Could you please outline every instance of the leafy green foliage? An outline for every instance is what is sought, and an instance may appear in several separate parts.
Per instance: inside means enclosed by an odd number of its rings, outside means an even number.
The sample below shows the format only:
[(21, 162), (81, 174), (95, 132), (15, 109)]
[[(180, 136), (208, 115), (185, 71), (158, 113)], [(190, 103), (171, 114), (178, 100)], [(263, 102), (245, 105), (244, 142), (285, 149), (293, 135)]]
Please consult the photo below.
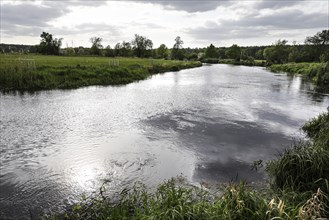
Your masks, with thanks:
[(102, 55), (102, 51), (101, 51), (103, 48), (102, 43), (101, 45), (102, 39), (103, 38), (97, 37), (92, 37), (94, 38), (90, 38), (90, 41), (92, 44), (90, 51), (92, 55)]
[(182, 46), (184, 43), (180, 36), (177, 36), (175, 39), (175, 44), (173, 46), (171, 53), (172, 59), (181, 60), (183, 60), (185, 56), (185, 52), (183, 48), (182, 47)]
[(208, 58), (218, 58), (219, 56), (217, 51), (214, 45), (212, 44), (210, 44), (210, 46), (206, 48), (205, 57)]
[(269, 63), (273, 63), (278, 64), (285, 63), (288, 61), (289, 55), (289, 47), (285, 44), (287, 44), (287, 41), (285, 40), (278, 40), (274, 45), (274, 46), (266, 48), (264, 51), (264, 57), (267, 61)]
[(131, 44), (132, 44), (134, 50), (137, 57), (145, 57), (146, 55), (146, 51), (153, 48), (153, 42), (149, 39), (143, 36), (141, 36), (137, 34), (135, 34), (135, 37)]
[(227, 57), (231, 59), (235, 59), (233, 60), (238, 61), (240, 60), (241, 53), (241, 49), (238, 45), (234, 44), (226, 51), (226, 53)]
[(161, 44), (157, 50), (156, 52), (157, 54), (157, 58), (167, 58), (169, 53), (169, 51), (166, 45), (165, 44)]
[(62, 44), (62, 39), (53, 38), (53, 35), (45, 32), (44, 32), (39, 36), (41, 37), (41, 41), (38, 47), (38, 52), (42, 54), (53, 55), (59, 55), (59, 50)]

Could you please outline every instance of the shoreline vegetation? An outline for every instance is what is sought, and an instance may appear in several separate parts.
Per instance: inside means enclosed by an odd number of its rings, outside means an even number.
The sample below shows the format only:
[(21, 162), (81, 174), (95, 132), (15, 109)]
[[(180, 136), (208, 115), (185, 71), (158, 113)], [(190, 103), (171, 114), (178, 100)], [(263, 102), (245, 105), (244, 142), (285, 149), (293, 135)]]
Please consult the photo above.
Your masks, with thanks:
[(329, 88), (329, 62), (309, 62), (295, 63), (293, 62), (281, 64), (270, 64), (265, 61), (267, 60), (252, 60), (250, 61), (246, 60), (242, 60), (238, 61), (231, 59), (227, 59), (221, 60), (215, 59), (217, 60), (206, 60), (206, 63), (215, 63), (235, 65), (250, 66), (256, 66), (265, 67), (273, 72), (282, 72), (287, 73), (293, 75), (299, 74), (305, 80), (310, 81), (314, 83), (318, 86), (323, 88), (327, 91)]
[[(191, 186), (179, 178), (170, 180), (160, 185), (154, 190), (147, 189), (143, 184), (137, 183), (130, 189), (125, 189), (117, 194), (115, 198), (104, 195), (104, 188), (102, 187), (98, 196), (91, 198), (86, 198), (71, 207), (63, 213), (49, 213), (44, 216), (45, 219), (193, 219), (217, 219), (240, 220), (277, 219), (323, 219), (329, 217), (329, 109), (324, 113), (304, 124), (302, 128), (309, 140), (299, 142), (288, 148), (276, 159), (266, 163), (265, 169), (269, 175), (270, 184), (263, 189), (254, 190), (244, 183), (231, 183), (219, 189), (218, 193), (212, 193), (204, 187)], [(253, 162), (258, 167), (261, 164)]]
[(294, 75), (299, 74), (305, 80), (314, 82), (321, 90), (328, 91), (329, 81), (329, 62), (315, 63), (308, 62), (300, 63), (269, 64), (264, 60), (241, 60), (237, 61), (232, 59), (203, 59), (201, 61), (186, 61), (157, 59), (116, 57), (116, 58), (104, 57), (70, 56), (23, 55), (0, 55), (0, 91), (4, 92), (13, 91), (32, 91), (58, 89), (72, 89), (86, 86), (97, 85), (101, 86), (112, 85), (122, 85), (145, 79), (155, 74), (198, 67), (202, 66), (202, 63), (217, 64), (225, 64), (249, 66), (258, 66), (265, 67), (273, 72), (283, 72)]
[[(269, 46), (239, 46), (235, 44), (229, 47), (216, 47), (212, 44), (205, 48), (183, 48), (184, 43), (180, 36), (175, 37), (172, 49), (163, 44), (154, 49), (152, 39), (136, 34), (131, 41), (118, 42), (113, 48), (109, 45), (105, 47), (102, 44), (103, 40), (100, 36), (90, 38), (91, 47), (71, 47), (61, 48), (63, 40), (62, 38), (56, 38), (51, 34), (43, 31), (40, 37), (40, 44), (31, 46), (23, 45), (0, 44), (0, 91), (7, 91), (18, 90), (22, 91), (77, 88), (92, 85), (113, 85), (126, 84), (136, 81), (145, 79), (153, 74), (202, 66), (202, 63), (243, 65), (248, 66), (261, 66), (266, 67), (272, 71), (282, 71), (292, 74), (301, 74), (304, 79), (314, 81), (321, 91), (327, 91), (329, 86), (329, 30), (324, 30), (306, 38), (304, 44), (298, 45), (294, 42), (290, 46), (287, 40), (279, 40)], [(48, 56), (35, 55), (35, 54), (52, 55)]]
[(202, 63), (198, 61), (185, 61), (139, 58), (119, 58), (97, 57), (68, 57), (58, 56), (30, 55), (0, 55), (0, 91), (31, 91), (57, 89), (69, 89), (93, 85), (118, 85), (127, 84), (136, 81), (143, 80), (154, 74), (193, 68), (202, 66)]
[(294, 63), (278, 64), (274, 64), (268, 67), (271, 71), (276, 72), (285, 72), (289, 74), (299, 74), (303, 77), (302, 78), (313, 82), (318, 86), (329, 86), (329, 61), (325, 63)]

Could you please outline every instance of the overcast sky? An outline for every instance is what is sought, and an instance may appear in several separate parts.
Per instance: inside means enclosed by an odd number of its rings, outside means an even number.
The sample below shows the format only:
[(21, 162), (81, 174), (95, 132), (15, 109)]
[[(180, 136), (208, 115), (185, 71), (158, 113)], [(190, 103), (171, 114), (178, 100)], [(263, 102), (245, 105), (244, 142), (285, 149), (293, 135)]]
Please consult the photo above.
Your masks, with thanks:
[(43, 31), (51, 33), (57, 38), (64, 38), (62, 47), (71, 46), (81, 46), (90, 47), (90, 38), (96, 36), (103, 38), (103, 46), (111, 45), (112, 49), (117, 42), (132, 41), (134, 34), (142, 35), (151, 39), (157, 48), (162, 42), (171, 48), (174, 43), (175, 36), (180, 36), (184, 42), (184, 47), (204, 47), (212, 43), (216, 46), (229, 46), (235, 43), (241, 45), (269, 45), (279, 39), (285, 39), (291, 42), (303, 43), (306, 36), (311, 36), (324, 29), (329, 29), (329, 0), (304, 0), (292, 1), (280, 0), (272, 1), (268, 0), (240, 1), (231, 0), (211, 1), (199, 0), (189, 1), (185, 0), (175, 1), (170, 0), (120, 1), (93, 1), (77, 0), (73, 1), (55, 0), (48, 1), (40, 0), (29, 1), (1, 0), (1, 43), (28, 44), (38, 44), (40, 40), (40, 35)]

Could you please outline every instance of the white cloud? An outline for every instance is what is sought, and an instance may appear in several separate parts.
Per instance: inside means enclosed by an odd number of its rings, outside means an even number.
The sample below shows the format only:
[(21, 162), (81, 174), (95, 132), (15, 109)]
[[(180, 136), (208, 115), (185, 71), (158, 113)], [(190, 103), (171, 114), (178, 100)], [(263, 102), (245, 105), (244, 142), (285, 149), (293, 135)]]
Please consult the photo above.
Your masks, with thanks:
[(113, 45), (119, 41), (128, 41), (132, 39), (135, 33), (147, 36), (154, 42), (154, 47), (164, 43), (169, 47), (173, 45), (175, 37), (179, 35), (183, 38), (186, 47), (200, 47), (214, 43), (218, 45), (225, 46), (235, 43), (242, 45), (270, 44), (279, 38), (288, 38), (302, 42), (306, 37), (324, 29), (328, 29), (329, 24), (328, 17), (328, 1), (324, 0), (302, 1), (271, 1), (267, 0), (259, 1), (190, 1), (186, 0), (176, 1), (154, 0), (136, 1), (84, 1), (80, 0), (62, 1), (55, 0), (51, 1), (9, 1), (3, 0), (1, 4), (1, 43), (37, 44), (42, 31), (50, 32), (56, 37), (63, 37), (65, 41), (72, 42), (76, 45), (90, 46), (89, 38), (93, 36), (101, 36), (104, 40), (104, 45)]

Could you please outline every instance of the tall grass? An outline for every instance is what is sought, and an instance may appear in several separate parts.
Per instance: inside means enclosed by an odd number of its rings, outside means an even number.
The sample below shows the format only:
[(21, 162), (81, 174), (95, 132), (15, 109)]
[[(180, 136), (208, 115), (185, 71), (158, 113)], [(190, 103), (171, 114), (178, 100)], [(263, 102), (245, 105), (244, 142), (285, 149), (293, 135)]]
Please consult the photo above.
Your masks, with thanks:
[(329, 194), (329, 107), (327, 112), (322, 114), (306, 123), (302, 128), (310, 140), (298, 143), (284, 151), (282, 155), (279, 158), (268, 163), (267, 169), (274, 182), (275, 186), (282, 188), (290, 188), (299, 191), (317, 190), (319, 188)]
[(273, 71), (281, 71), (293, 74), (301, 74), (303, 78), (314, 81), (317, 85), (322, 86), (329, 86), (329, 62), (325, 63), (294, 63), (280, 64), (276, 64), (269, 66), (269, 69)]
[(276, 160), (272, 161), (268, 163), (267, 170), (271, 177), (274, 185), (282, 189), (289, 188), (292, 190), (297, 191), (305, 192), (306, 191), (315, 191), (319, 188), (329, 194), (329, 150), (321, 147), (315, 147), (309, 142), (306, 143), (301, 143), (297, 144), (292, 148), (286, 149), (280, 157)]
[(55, 89), (62, 89), (77, 88), (82, 86), (97, 85), (108, 85), (127, 84), (136, 81), (145, 79), (153, 74), (169, 71), (174, 71), (201, 66), (201, 62), (189, 62), (130, 58), (124, 58), (112, 59), (100, 57), (69, 57), (47, 56), (29, 56), (1, 55), (0, 66), (0, 90), (4, 91), (9, 90), (32, 90)]
[(302, 128), (302, 129), (306, 134), (313, 142), (314, 146), (319, 146), (329, 150), (329, 106), (328, 109), (326, 113), (321, 114), (307, 122)]
[(151, 193), (146, 189), (144, 185), (137, 183), (131, 190), (123, 190), (119, 195), (119, 200), (115, 202), (104, 196), (82, 201), (78, 204), (76, 204), (64, 213), (60, 214), (54, 214), (50, 213), (44, 216), (45, 219), (150, 219), (183, 219), (200, 220), (204, 219), (247, 220), (272, 219), (307, 219), (324, 217), (327, 213), (327, 196), (320, 190), (306, 198), (303, 203), (297, 204), (291, 203), (289, 196), (281, 197), (274, 195), (265, 195), (249, 188), (244, 183), (236, 184), (230, 184), (224, 188), (220, 194), (215, 194), (198, 187), (192, 186), (182, 186), (173, 179), (160, 185), (156, 188), (155, 192)]

